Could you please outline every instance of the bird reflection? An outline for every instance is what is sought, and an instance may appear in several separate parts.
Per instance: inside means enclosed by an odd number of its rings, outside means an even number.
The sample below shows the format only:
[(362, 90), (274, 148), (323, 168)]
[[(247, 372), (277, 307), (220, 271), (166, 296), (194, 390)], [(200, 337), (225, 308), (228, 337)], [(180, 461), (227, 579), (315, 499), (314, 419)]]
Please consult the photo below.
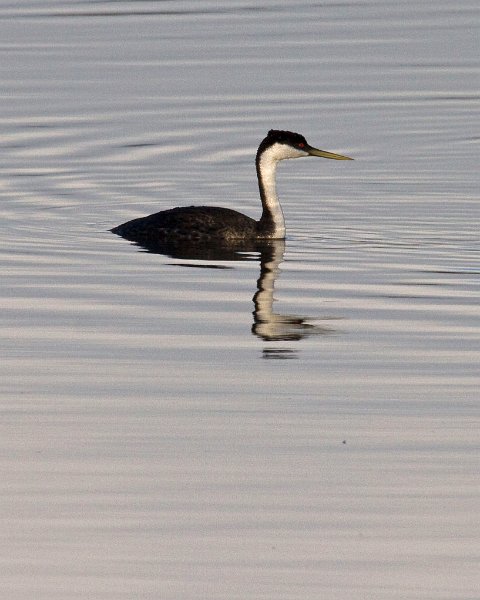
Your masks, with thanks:
[(252, 331), (255, 335), (266, 341), (296, 341), (313, 334), (325, 333), (329, 330), (306, 322), (306, 317), (295, 315), (277, 313), (273, 311), (274, 295), (274, 285), (280, 271), (279, 265), (283, 260), (285, 245), (284, 240), (277, 240), (269, 245), (261, 254), (260, 267), (260, 276), (257, 282), (257, 291), (253, 297), (255, 309), (253, 312), (254, 320)]
[[(260, 260), (260, 273), (257, 283), (257, 290), (253, 297), (254, 308), (253, 315), (252, 334), (266, 342), (288, 342), (300, 340), (308, 336), (332, 333), (331, 328), (307, 322), (308, 317), (289, 314), (281, 314), (273, 311), (275, 283), (280, 273), (280, 265), (284, 259), (285, 240), (254, 240), (247, 243), (243, 240), (238, 246), (234, 243), (206, 244), (199, 243), (191, 244), (168, 242), (156, 242), (152, 243), (142, 240), (135, 243), (142, 251), (159, 254), (185, 261), (207, 261), (209, 265), (195, 262), (182, 262), (181, 265), (199, 268), (232, 268), (217, 262), (226, 261), (253, 261)], [(296, 351), (289, 347), (268, 347), (263, 350), (263, 359), (285, 359), (296, 358)]]

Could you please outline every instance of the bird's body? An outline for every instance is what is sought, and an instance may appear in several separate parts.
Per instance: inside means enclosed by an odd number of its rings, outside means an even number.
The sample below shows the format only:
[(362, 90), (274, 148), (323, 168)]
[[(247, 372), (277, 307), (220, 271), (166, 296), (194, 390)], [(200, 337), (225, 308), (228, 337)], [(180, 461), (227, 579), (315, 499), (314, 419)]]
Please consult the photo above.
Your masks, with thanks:
[(311, 156), (317, 156), (339, 160), (352, 160), (348, 157), (316, 149), (310, 146), (301, 134), (285, 131), (271, 130), (259, 146), (256, 157), (256, 168), (263, 211), (259, 222), (235, 210), (220, 207), (200, 206), (178, 207), (129, 221), (112, 229), (112, 232), (132, 241), (142, 242), (164, 242), (189, 243), (214, 241), (228, 243), (256, 240), (281, 239), (285, 238), (285, 224), (283, 214), (276, 191), (276, 167), (279, 160)]
[(221, 207), (199, 206), (188, 206), (169, 209), (148, 216), (135, 219), (112, 229), (112, 232), (128, 239), (135, 239), (135, 241), (173, 241), (191, 243), (202, 241), (217, 240), (231, 241), (241, 239), (256, 239), (257, 235), (257, 221), (237, 211)]

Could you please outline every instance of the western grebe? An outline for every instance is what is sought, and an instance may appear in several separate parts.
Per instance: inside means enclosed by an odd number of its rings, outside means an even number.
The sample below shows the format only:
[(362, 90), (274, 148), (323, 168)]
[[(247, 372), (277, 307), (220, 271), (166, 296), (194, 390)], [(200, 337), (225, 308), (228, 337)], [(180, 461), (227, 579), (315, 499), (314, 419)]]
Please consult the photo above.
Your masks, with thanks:
[(353, 160), (349, 157), (317, 149), (309, 145), (302, 135), (290, 131), (270, 130), (259, 146), (256, 156), (256, 168), (260, 194), (263, 210), (260, 220), (258, 221), (234, 210), (220, 207), (201, 206), (179, 207), (163, 211), (144, 217), (131, 220), (112, 229), (113, 233), (133, 241), (147, 241), (206, 242), (210, 241), (225, 242), (239, 242), (243, 240), (285, 239), (285, 221), (276, 190), (276, 169), (278, 161), (286, 159), (314, 156), (338, 160)]

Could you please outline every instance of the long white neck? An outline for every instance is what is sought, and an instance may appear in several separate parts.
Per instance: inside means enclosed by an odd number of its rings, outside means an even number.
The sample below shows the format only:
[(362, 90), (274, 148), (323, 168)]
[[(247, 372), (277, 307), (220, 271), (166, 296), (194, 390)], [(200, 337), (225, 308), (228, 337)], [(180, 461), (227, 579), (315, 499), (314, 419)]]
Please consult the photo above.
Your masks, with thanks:
[(279, 155), (278, 148), (274, 145), (263, 152), (257, 159), (256, 163), (260, 194), (262, 202), (263, 210), (262, 216), (259, 225), (260, 229), (265, 233), (265, 237), (276, 239), (283, 239), (285, 236), (285, 222), (283, 213), (276, 190), (276, 169), (278, 161), (285, 157)]

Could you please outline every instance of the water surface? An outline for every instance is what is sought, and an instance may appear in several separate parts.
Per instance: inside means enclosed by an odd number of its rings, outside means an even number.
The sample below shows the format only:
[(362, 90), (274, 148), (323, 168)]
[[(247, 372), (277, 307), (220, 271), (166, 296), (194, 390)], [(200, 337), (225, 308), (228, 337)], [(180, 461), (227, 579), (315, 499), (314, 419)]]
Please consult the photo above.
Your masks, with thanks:
[[(480, 116), (478, 41), (480, 14), (477, 2), (263, 2), (79, 2), (23, 0), (0, 5), (1, 138), (0, 193), (2, 298), (1, 425), (2, 595), (11, 599), (120, 598), (296, 599), (303, 598), (473, 599), (478, 597), (479, 349), (479, 185), (477, 124)], [(277, 177), (289, 234), (285, 243), (232, 255), (146, 252), (107, 231), (125, 220), (177, 205), (206, 204), (235, 208), (258, 218), (260, 210), (253, 161), (257, 145), (271, 127), (300, 131), (314, 146), (355, 157), (354, 163), (307, 159), (282, 163)]]

